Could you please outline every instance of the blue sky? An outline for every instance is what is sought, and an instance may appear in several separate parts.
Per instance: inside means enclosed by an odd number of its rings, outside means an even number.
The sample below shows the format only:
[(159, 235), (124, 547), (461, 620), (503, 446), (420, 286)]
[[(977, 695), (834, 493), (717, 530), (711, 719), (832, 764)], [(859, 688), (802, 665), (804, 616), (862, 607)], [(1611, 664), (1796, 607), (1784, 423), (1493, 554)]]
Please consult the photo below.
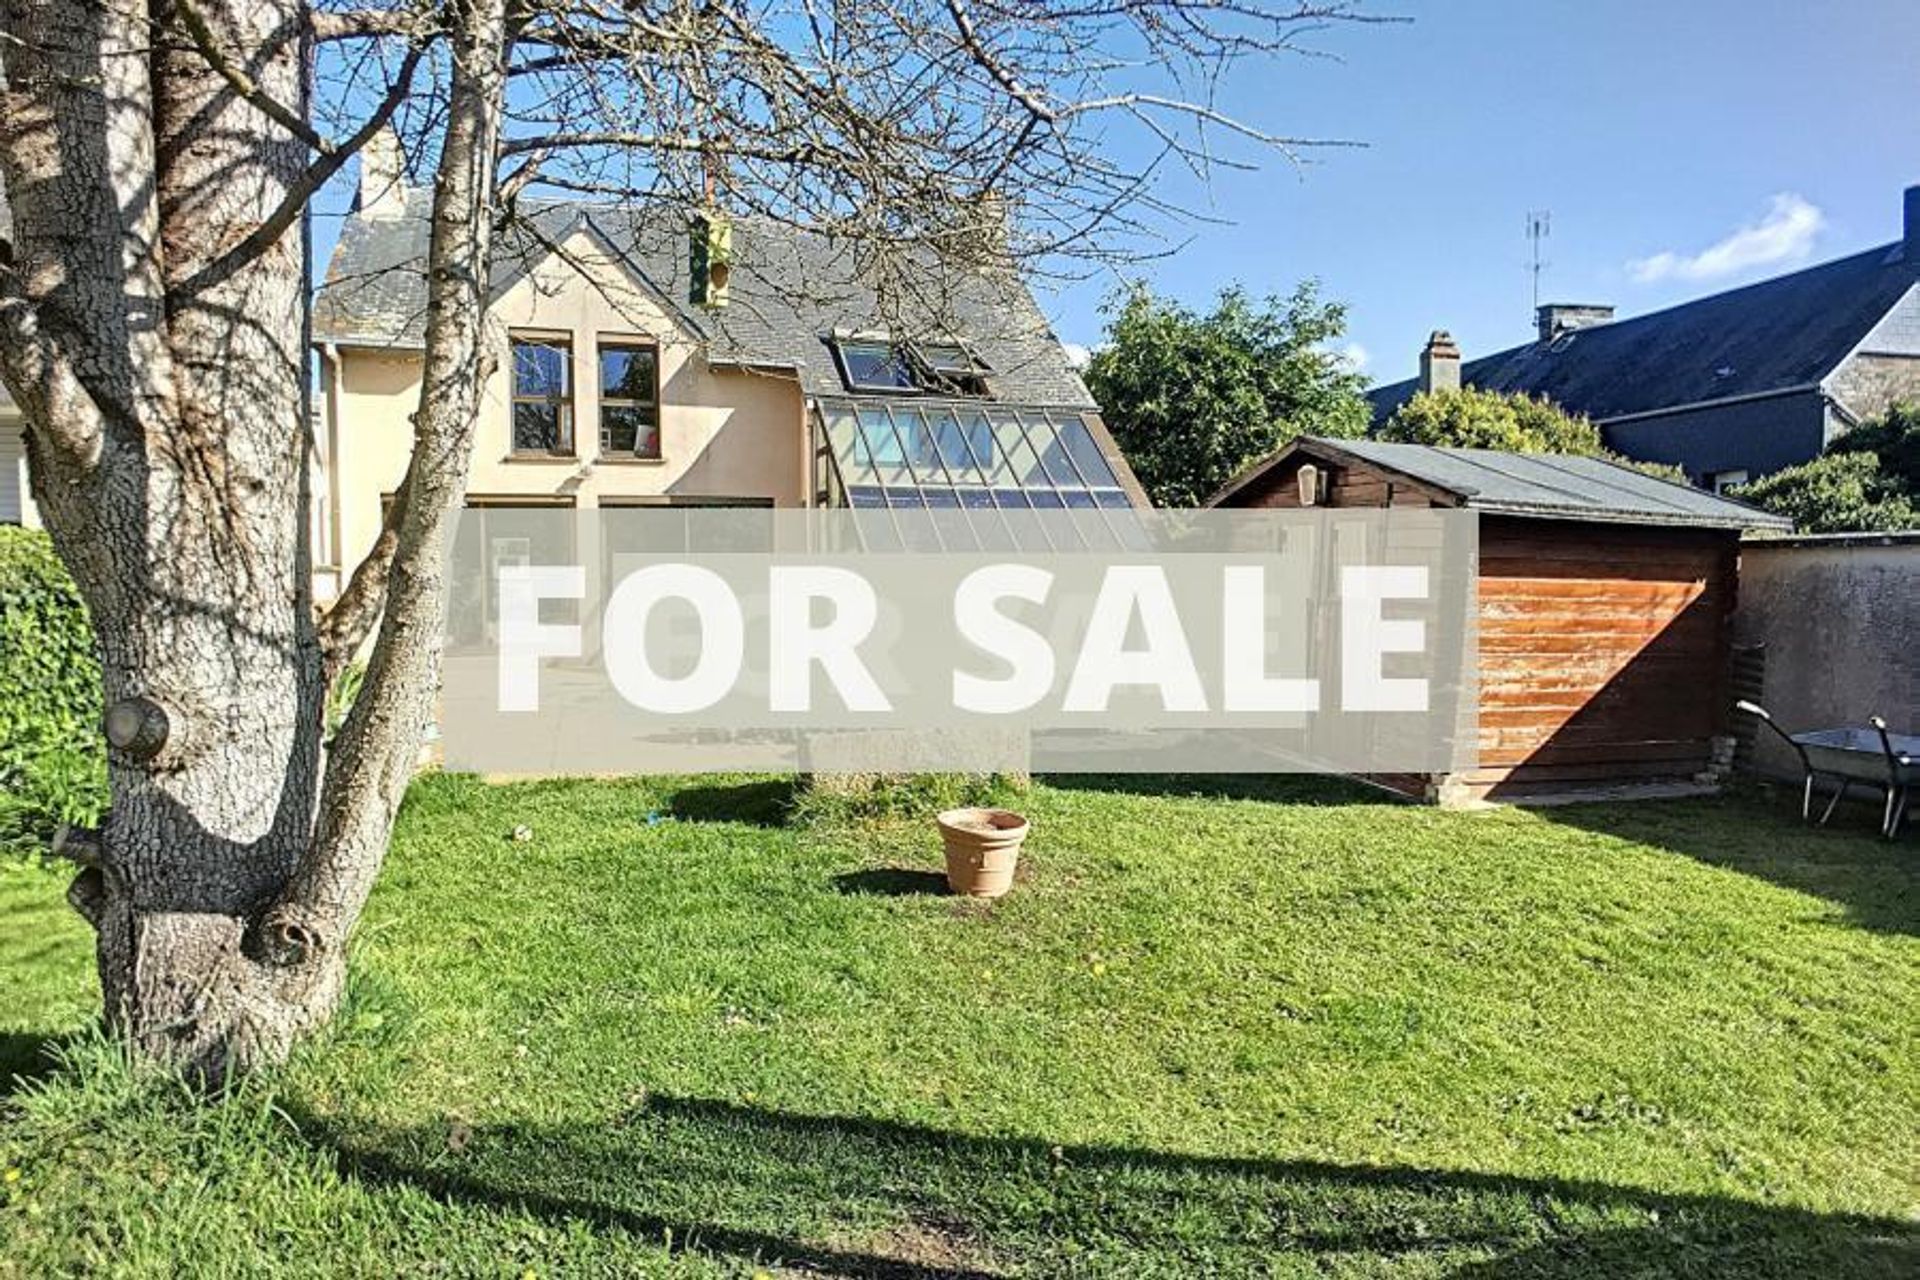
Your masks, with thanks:
[[(1319, 151), (1302, 170), (1271, 162), (1259, 174), (1218, 173), (1209, 190), (1174, 189), (1234, 226), (1190, 229), (1195, 238), (1174, 256), (1140, 271), (1156, 288), (1196, 305), (1235, 279), (1257, 292), (1284, 292), (1309, 275), (1350, 307), (1349, 336), (1366, 355), (1365, 372), (1379, 382), (1409, 376), (1429, 330), (1451, 329), (1469, 359), (1529, 339), (1531, 328), (1525, 213), (1552, 210), (1542, 300), (1613, 303), (1628, 316), (1898, 238), (1903, 187), (1920, 181), (1920, 0), (1662, 0), (1448, 0), (1444, 3), (1374, 0), (1369, 9), (1410, 15), (1411, 24), (1330, 30), (1314, 42), (1339, 60), (1292, 59), (1240, 72), (1224, 98), (1230, 112), (1278, 132), (1365, 142), (1365, 149)], [(1102, 331), (1098, 305), (1118, 280), (1110, 275), (1042, 297), (1063, 339), (1092, 345)]]

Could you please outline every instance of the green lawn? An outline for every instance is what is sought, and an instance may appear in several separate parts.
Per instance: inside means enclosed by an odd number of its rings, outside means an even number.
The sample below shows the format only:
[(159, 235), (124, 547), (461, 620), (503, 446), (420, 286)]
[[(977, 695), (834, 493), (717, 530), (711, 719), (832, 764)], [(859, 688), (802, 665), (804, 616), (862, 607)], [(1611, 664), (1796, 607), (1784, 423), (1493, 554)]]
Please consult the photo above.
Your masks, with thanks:
[(359, 939), (356, 986), (336, 1034), (211, 1110), (129, 1072), (83, 1031), (95, 997), (84, 929), (59, 900), (65, 878), (18, 863), (0, 867), (0, 1066), (25, 1073), (0, 1119), (0, 1274), (120, 1273), (1102, 1275), (1920, 1274), (1920, 843), (1801, 828), (1785, 795), (1472, 815), (1393, 806), (1336, 784), (1078, 783), (1034, 788), (1027, 879), (990, 908), (931, 893), (938, 846), (924, 821), (788, 823), (786, 783), (741, 778), (487, 786), (446, 776), (417, 785)]

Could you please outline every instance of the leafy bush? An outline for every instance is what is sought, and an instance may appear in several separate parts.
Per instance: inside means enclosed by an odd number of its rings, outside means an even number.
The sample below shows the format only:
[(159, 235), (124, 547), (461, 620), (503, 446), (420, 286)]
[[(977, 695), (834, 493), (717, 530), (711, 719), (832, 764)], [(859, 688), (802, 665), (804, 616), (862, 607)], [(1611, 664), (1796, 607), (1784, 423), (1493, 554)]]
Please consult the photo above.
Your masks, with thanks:
[(99, 726), (102, 713), (100, 674), (88, 614), (77, 590), (44, 533), (0, 525), (0, 849), (41, 848), (59, 822), (89, 824), (97, 820), (106, 803), (104, 746)]
[(1583, 414), (1571, 413), (1547, 398), (1464, 387), (1457, 390), (1417, 393), (1394, 413), (1378, 434), (1381, 439), (1443, 447), (1492, 449), (1520, 453), (1550, 453), (1601, 458), (1660, 479), (1684, 485), (1691, 482), (1678, 465), (1632, 459), (1607, 451), (1599, 427)]
[(1884, 418), (1862, 424), (1839, 437), (1822, 457), (1772, 474), (1733, 491), (1735, 496), (1792, 519), (1801, 533), (1920, 530), (1920, 406), (1896, 405)]
[(1889, 482), (1876, 456), (1870, 453), (1832, 452), (1809, 462), (1789, 468), (1733, 490), (1733, 496), (1793, 519), (1799, 533), (1825, 533), (1920, 529), (1920, 516), (1908, 495)]
[(1455, 390), (1418, 393), (1397, 409), (1379, 433), (1383, 440), (1447, 447), (1491, 449), (1513, 452), (1604, 456), (1600, 429), (1584, 415), (1570, 413), (1546, 398), (1465, 387)]
[(324, 732), (326, 741), (330, 744), (340, 730), (363, 688), (367, 669), (364, 662), (355, 661), (340, 671), (327, 693), (324, 709)]

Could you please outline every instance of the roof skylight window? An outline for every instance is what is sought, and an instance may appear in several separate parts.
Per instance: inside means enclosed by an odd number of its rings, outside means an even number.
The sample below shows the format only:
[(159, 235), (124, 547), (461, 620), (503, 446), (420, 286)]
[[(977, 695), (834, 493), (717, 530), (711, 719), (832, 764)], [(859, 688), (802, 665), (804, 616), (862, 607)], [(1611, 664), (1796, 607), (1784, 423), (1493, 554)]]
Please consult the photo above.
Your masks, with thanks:
[(922, 393), (984, 397), (989, 393), (986, 378), (988, 367), (961, 344), (950, 342), (898, 342), (884, 337), (836, 337), (830, 342), (847, 389), (861, 392)]

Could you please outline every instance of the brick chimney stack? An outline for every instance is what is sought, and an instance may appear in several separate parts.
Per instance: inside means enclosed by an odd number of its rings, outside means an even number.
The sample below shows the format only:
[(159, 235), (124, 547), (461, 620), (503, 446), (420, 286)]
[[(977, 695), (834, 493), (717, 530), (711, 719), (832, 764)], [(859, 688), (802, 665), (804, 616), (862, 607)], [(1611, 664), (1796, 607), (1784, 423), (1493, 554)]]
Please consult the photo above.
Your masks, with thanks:
[(1418, 388), (1424, 392), (1458, 390), (1461, 386), (1461, 353), (1451, 334), (1444, 330), (1435, 330), (1420, 354)]

